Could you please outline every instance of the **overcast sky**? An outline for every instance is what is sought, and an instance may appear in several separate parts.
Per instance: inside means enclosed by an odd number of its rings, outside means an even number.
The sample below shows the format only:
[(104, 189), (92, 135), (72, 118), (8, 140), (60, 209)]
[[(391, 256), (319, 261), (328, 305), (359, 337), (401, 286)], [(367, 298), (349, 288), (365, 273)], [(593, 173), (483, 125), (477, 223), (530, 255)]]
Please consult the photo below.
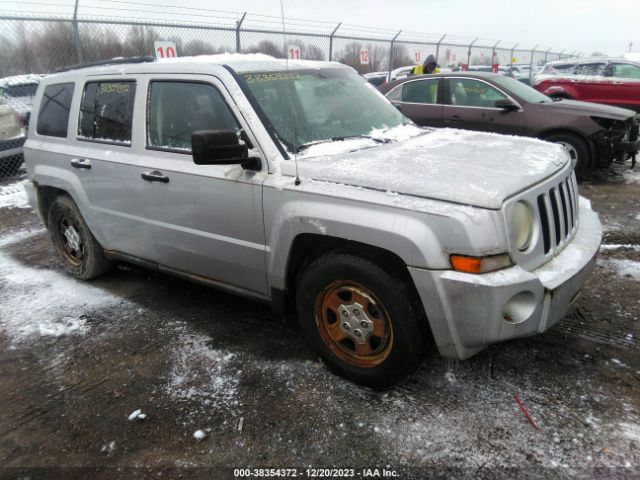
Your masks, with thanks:
[[(347, 23), (434, 33), (447, 33), (513, 42), (582, 51), (585, 56), (597, 50), (617, 56), (628, 49), (630, 41), (634, 42), (636, 48), (640, 51), (640, 0), (455, 0), (316, 0), (285, 0), (285, 16), (329, 20), (339, 20)], [(279, 0), (235, 0), (233, 9), (271, 13), (279, 11)]]
[[(397, 30), (420, 31), (429, 34), (447, 34), (468, 37), (481, 37), (485, 42), (501, 40), (501, 46), (510, 47), (516, 42), (528, 49), (537, 44), (545, 49), (551, 47), (555, 50), (580, 51), (586, 56), (597, 50), (610, 55), (619, 55), (629, 49), (629, 41), (634, 43), (633, 50), (640, 50), (640, 0), (394, 0), (284, 0), (286, 17), (344, 23)], [(185, 12), (191, 12), (193, 21), (198, 21), (197, 15), (211, 15), (210, 10), (247, 11), (255, 14), (280, 15), (280, 0), (236, 0), (232, 2), (215, 0), (131, 0), (137, 3), (127, 5), (125, 0), (80, 0), (80, 14), (116, 15), (120, 18), (136, 18), (135, 9), (143, 10), (146, 18), (169, 19), (177, 21), (186, 21)], [(0, 13), (23, 11), (45, 13), (47, 8), (60, 15), (63, 9), (44, 6), (53, 2), (65, 3), (64, 12), (72, 11), (74, 0), (24, 0), (19, 3), (9, 0), (0, 0)], [(143, 3), (169, 6), (166, 8), (143, 6)], [(276, 20), (271, 18), (272, 28), (277, 28)], [(203, 8), (202, 13), (187, 8)], [(233, 13), (226, 23), (234, 22)], [(110, 7), (124, 9), (117, 12)], [(323, 30), (332, 28), (324, 24)]]

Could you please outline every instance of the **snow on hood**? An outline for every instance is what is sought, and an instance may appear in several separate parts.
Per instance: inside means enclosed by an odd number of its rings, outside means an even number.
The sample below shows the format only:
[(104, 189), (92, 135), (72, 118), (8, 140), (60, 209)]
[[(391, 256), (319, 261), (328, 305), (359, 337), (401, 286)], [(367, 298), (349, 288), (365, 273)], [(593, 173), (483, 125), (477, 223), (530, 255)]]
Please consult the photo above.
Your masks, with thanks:
[[(564, 147), (535, 139), (450, 129), (420, 129), (412, 127), (420, 131), (421, 135), (413, 136), (403, 141), (379, 144), (367, 139), (358, 139), (335, 142), (331, 144), (342, 144), (342, 150), (337, 149), (319, 156), (299, 157), (298, 169), (302, 177), (331, 182), (493, 209), (499, 209), (506, 198), (543, 180), (558, 171), (571, 160)], [(344, 153), (344, 147), (349, 144), (360, 150)], [(316, 146), (329, 152), (328, 144), (321, 144)]]

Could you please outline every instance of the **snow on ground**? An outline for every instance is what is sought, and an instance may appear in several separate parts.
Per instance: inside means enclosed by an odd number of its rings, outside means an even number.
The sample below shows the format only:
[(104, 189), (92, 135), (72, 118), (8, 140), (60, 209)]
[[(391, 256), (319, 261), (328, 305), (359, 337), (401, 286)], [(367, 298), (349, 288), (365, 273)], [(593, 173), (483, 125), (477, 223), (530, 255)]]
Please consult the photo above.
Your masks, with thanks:
[(601, 259), (599, 263), (615, 272), (620, 277), (624, 279), (631, 279), (635, 281), (640, 281), (640, 262), (627, 259)]
[(179, 327), (178, 337), (174, 343), (173, 350), (171, 354), (171, 370), (164, 390), (174, 401), (193, 401), (200, 402), (203, 407), (207, 409), (214, 408), (234, 411), (239, 405), (237, 394), (242, 365), (236, 358), (236, 354), (210, 347), (211, 338), (192, 331), (184, 324)]
[(626, 170), (623, 174), (623, 176), (625, 183), (630, 184), (640, 184), (640, 168), (636, 166), (636, 169), (632, 170)]
[(613, 251), (622, 249), (626, 249), (634, 251), (640, 251), (640, 245), (634, 244), (603, 244), (599, 247), (601, 251)]
[(28, 180), (24, 180), (22, 181), (4, 186), (0, 186), (0, 208), (14, 207), (17, 208), (30, 208), (24, 186)]
[[(14, 342), (24, 341), (34, 336), (57, 337), (72, 334), (82, 334), (87, 332), (86, 316), (96, 309), (113, 306), (125, 307), (130, 303), (101, 289), (76, 280), (61, 272), (30, 267), (15, 260), (8, 254), (8, 246), (27, 240), (41, 232), (41, 230), (31, 230), (3, 236), (0, 242), (0, 303), (0, 329), (4, 330)], [(25, 304), (30, 307), (25, 310)]]

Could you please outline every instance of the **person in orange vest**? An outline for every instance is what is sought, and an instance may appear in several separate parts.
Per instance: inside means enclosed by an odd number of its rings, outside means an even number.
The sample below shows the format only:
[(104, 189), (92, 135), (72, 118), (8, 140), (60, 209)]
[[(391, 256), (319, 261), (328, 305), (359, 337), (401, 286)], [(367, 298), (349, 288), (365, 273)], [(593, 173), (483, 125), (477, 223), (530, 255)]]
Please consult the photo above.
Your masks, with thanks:
[(412, 75), (418, 75), (429, 74), (440, 73), (440, 68), (438, 67), (436, 59), (433, 55), (429, 55), (423, 64), (416, 64), (412, 72)]

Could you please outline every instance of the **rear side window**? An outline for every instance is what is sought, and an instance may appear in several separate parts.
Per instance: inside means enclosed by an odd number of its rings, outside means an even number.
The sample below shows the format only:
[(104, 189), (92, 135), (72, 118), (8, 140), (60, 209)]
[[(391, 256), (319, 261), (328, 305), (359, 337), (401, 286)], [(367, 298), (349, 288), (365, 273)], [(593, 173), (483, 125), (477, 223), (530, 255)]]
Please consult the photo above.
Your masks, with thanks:
[(577, 66), (575, 73), (577, 75), (595, 76), (599, 76), (604, 74), (605, 67), (605, 63), (588, 63), (584, 64), (581, 64)]
[(150, 87), (147, 124), (148, 128), (147, 137), (148, 147), (153, 149), (170, 150), (187, 153), (191, 152), (191, 134), (196, 131), (203, 130), (240, 130), (239, 125), (219, 91), (211, 85), (192, 82), (182, 82), (152, 81)]
[(80, 111), (78, 134), (79, 139), (130, 145), (131, 141), (132, 118), (136, 85), (134, 81), (121, 81), (119, 82), (90, 82), (85, 85)]
[(39, 135), (58, 137), (63, 138), (67, 136), (70, 107), (73, 95), (74, 87), (74, 83), (66, 83), (46, 86), (44, 90), (40, 105), (36, 130)]
[(640, 79), (640, 66), (635, 65), (631, 64), (613, 64), (611, 67), (613, 77), (621, 78), (625, 78)]
[(418, 80), (405, 83), (402, 87), (402, 102), (433, 104), (437, 103), (437, 96), (439, 79), (432, 79), (428, 80)]

